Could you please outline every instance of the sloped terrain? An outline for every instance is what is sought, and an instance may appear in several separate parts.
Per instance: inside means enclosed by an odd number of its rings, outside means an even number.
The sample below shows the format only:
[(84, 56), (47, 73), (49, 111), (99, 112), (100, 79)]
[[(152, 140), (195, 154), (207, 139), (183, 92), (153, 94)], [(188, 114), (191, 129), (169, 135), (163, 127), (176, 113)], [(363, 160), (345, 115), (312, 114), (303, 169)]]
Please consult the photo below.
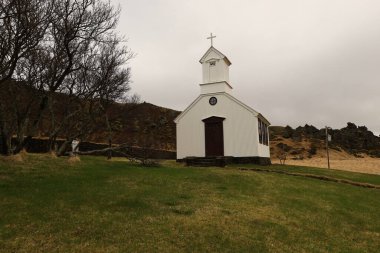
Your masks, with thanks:
[[(113, 136), (113, 142), (116, 144), (126, 144), (134, 146), (146, 147), (150, 147), (158, 149), (171, 150), (175, 150), (176, 139), (175, 138), (176, 133), (174, 120), (180, 112), (166, 108), (160, 107), (146, 102), (139, 104), (114, 104), (110, 109), (110, 118), (112, 119), (115, 126)], [(100, 125), (89, 137), (89, 141), (97, 142), (101, 143), (107, 141), (107, 133), (104, 125)]]
[[(297, 127), (295, 130), (288, 126), (284, 127), (276, 126), (270, 127), (271, 143), (271, 154), (272, 158), (278, 158), (284, 154), (289, 158), (299, 160), (316, 157), (324, 157), (326, 153), (326, 138), (325, 129), (318, 129), (313, 126), (306, 125), (303, 127)], [(354, 123), (347, 123), (347, 127), (340, 129), (335, 129), (329, 130), (329, 134), (332, 136), (332, 140), (329, 144), (331, 156), (332, 158), (369, 157), (380, 158), (380, 137), (376, 136), (364, 126), (357, 127)]]
[[(143, 103), (114, 103), (109, 106), (108, 113), (112, 128), (113, 144), (120, 144), (175, 151), (176, 147), (176, 132), (174, 120), (181, 112), (165, 108), (145, 102)], [(270, 127), (271, 153), (272, 158), (276, 159), (284, 154), (289, 158), (299, 160), (324, 156), (325, 152), (325, 129), (318, 129), (310, 124), (292, 129), (291, 127), (273, 126)], [(364, 126), (357, 126), (352, 123), (347, 123), (347, 126), (341, 129), (337, 129), (329, 130), (329, 134), (333, 136), (330, 145), (332, 156), (343, 157), (380, 157), (380, 137), (376, 136)], [(108, 139), (108, 134), (103, 114), (98, 114), (95, 118), (94, 123), (90, 126), (94, 128), (89, 134), (85, 136), (84, 141), (100, 143), (107, 143)], [(68, 96), (61, 93), (55, 93), (54, 98), (55, 121), (60, 122), (68, 110), (67, 106)], [(52, 128), (52, 117), (48, 109), (44, 113), (36, 138), (47, 138)], [(20, 84), (17, 87), (19, 93), (26, 98), (33, 95), (37, 96), (36, 91), (28, 89)], [(58, 138), (65, 138), (70, 129), (61, 131)], [(32, 112), (36, 110), (36, 104), (31, 104)], [(11, 99), (11, 96), (1, 95), (5, 99)], [(74, 118), (74, 123), (81, 118)], [(33, 112), (31, 118), (36, 117)]]
[[(182, 166), (169, 161), (156, 168), (139, 166), (122, 159), (107, 161), (101, 157), (81, 157), (81, 161), (69, 163), (68, 158), (56, 158), (46, 155), (24, 154), (23, 161), (8, 161), (0, 157), (0, 252), (212, 252), (377, 252), (380, 247), (380, 222), (379, 218), (380, 202), (380, 190), (308, 178), (241, 170), (235, 167), (202, 169)], [(379, 185), (380, 176), (321, 169), (287, 166), (270, 166), (263, 169), (304, 173)], [(258, 167), (252, 164), (246, 168)]]

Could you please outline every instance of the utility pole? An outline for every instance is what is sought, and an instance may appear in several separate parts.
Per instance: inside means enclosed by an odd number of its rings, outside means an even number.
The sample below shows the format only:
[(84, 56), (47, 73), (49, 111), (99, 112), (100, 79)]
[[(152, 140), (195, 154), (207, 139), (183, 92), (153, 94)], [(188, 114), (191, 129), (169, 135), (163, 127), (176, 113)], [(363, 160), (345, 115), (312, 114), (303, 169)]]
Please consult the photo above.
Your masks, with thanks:
[(326, 126), (325, 128), (326, 136), (326, 149), (327, 155), (328, 169), (330, 169), (330, 165), (329, 152), (329, 138), (328, 131), (329, 127)]

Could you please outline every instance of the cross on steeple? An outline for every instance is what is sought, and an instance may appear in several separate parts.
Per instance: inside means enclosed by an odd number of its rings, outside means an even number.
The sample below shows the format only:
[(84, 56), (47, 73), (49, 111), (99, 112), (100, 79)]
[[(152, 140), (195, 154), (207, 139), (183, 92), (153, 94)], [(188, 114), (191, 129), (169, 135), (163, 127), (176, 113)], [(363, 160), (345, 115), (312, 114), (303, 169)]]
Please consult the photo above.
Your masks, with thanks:
[(215, 35), (214, 37), (212, 33), (211, 32), (210, 37), (206, 38), (211, 40), (211, 47), (213, 47), (213, 39), (217, 37)]

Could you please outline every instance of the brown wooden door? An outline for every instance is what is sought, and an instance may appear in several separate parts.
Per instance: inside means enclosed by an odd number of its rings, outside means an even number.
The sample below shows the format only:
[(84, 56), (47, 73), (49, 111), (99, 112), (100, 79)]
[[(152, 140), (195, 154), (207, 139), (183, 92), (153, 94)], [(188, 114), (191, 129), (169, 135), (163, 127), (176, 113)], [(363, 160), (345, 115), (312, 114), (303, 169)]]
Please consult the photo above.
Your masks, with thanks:
[(224, 118), (216, 117), (212, 117), (208, 118), (203, 120), (203, 121), (205, 125), (205, 145), (206, 157), (215, 156), (224, 156), (224, 145), (223, 124)]

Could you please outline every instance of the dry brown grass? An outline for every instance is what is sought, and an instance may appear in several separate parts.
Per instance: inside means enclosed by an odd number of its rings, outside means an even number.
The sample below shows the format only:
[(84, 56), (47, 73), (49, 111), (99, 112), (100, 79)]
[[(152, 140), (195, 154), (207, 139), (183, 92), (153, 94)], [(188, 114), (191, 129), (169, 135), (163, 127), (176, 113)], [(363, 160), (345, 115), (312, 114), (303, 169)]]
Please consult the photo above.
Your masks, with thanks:
[(24, 161), (24, 159), (22, 155), (21, 154), (18, 154), (14, 155), (2, 157), (0, 158), (6, 162), (17, 162), (19, 163)]
[(55, 159), (58, 158), (57, 154), (53, 151), (49, 152), (50, 159), (51, 158)]
[[(351, 155), (345, 152), (341, 152), (334, 150), (330, 150), (330, 168), (340, 170), (356, 172), (380, 175), (380, 158), (373, 158), (362, 154), (363, 158), (358, 158)], [(322, 152), (318, 152), (317, 156), (310, 159), (298, 160), (294, 160), (290, 159), (286, 160), (286, 165), (308, 166), (313, 167), (328, 168), (326, 154)], [(275, 164), (280, 164), (278, 159), (275, 158), (271, 160)]]
[(69, 156), (68, 162), (71, 164), (74, 164), (80, 162), (81, 160), (79, 156)]
[[(276, 146), (279, 142), (285, 144), (295, 150), (302, 150), (299, 155), (287, 154), (287, 159), (285, 163), (288, 165), (305, 166), (321, 168), (327, 168), (327, 158), (325, 146), (323, 141), (318, 141), (313, 143), (307, 139), (297, 142), (290, 139), (280, 137), (270, 143), (272, 148), (271, 153), (272, 164), (280, 164), (279, 156), (284, 152), (280, 148)], [(363, 154), (359, 155), (363, 158), (356, 157), (342, 150), (341, 151), (330, 149), (330, 168), (340, 170), (364, 173), (380, 175), (380, 158), (373, 158)], [(308, 152), (313, 144), (317, 148), (317, 154), (310, 158), (306, 158), (309, 156)], [(293, 159), (299, 157), (305, 158), (301, 160)]]
[(22, 163), (28, 160), (28, 158), (29, 154), (24, 150), (21, 151), (21, 152), (15, 155), (5, 156), (0, 156), (0, 159), (5, 162), (14, 163)]

